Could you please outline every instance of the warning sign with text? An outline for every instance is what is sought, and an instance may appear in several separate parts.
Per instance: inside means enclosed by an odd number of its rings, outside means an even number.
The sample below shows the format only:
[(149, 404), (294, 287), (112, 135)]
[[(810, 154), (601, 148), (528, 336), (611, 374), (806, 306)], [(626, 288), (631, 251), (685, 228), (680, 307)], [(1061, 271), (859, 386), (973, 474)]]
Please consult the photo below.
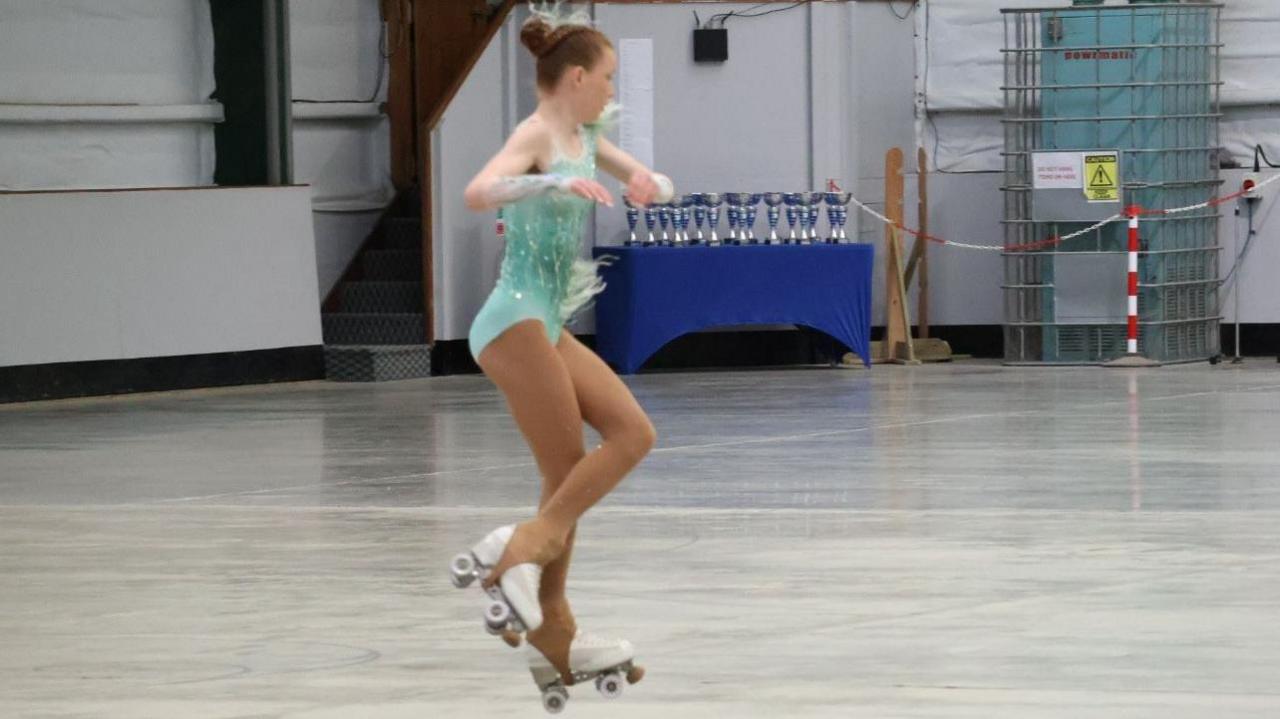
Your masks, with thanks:
[(1067, 152), (1037, 152), (1032, 155), (1033, 173), (1033, 189), (1079, 189), (1083, 187), (1081, 176), (1081, 158), (1079, 153)]
[(1119, 202), (1119, 171), (1118, 152), (1085, 154), (1083, 158), (1084, 194), (1089, 202)]

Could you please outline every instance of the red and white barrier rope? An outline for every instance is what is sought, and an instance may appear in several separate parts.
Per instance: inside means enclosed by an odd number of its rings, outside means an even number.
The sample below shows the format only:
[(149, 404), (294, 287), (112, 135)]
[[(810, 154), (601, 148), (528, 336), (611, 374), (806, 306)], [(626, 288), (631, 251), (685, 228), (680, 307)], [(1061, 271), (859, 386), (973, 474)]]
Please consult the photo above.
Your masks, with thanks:
[(1091, 233), (1117, 220), (1128, 217), (1128, 284), (1127, 333), (1127, 353), (1131, 356), (1138, 356), (1139, 324), (1138, 302), (1139, 288), (1140, 220), (1142, 216), (1168, 216), (1218, 206), (1247, 195), (1256, 195), (1264, 188), (1274, 182), (1280, 181), (1280, 174), (1276, 174), (1257, 185), (1226, 196), (1212, 198), (1204, 202), (1177, 208), (1157, 209), (1147, 209), (1135, 205), (1126, 209), (1124, 213), (1117, 214), (1081, 230), (1067, 235), (1021, 245), (1001, 246), (954, 242), (923, 233), (896, 222), (855, 198), (851, 202), (864, 212), (910, 235), (943, 245), (984, 251), (1023, 252), (1056, 246), (1075, 238)]
[(1226, 196), (1212, 198), (1204, 202), (1183, 207), (1162, 209), (1131, 208), (1071, 234), (1020, 245), (992, 245), (957, 242), (927, 234), (893, 221), (885, 215), (857, 199), (852, 197), (851, 203), (867, 214), (909, 235), (942, 245), (982, 251), (1021, 252), (1043, 249), (1059, 245), (1075, 238), (1089, 234), (1113, 222), (1132, 216), (1135, 209), (1139, 215), (1172, 215), (1217, 206), (1249, 194), (1256, 194), (1271, 183), (1280, 181), (1280, 174), (1276, 174), (1248, 190), (1243, 190)]

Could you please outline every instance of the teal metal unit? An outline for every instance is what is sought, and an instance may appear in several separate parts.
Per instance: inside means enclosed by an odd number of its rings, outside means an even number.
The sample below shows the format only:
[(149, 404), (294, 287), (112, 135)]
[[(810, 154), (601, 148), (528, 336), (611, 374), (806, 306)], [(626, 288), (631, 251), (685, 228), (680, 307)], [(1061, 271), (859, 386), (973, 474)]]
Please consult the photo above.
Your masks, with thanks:
[[(1124, 323), (1076, 323), (1059, 320), (1059, 300), (1067, 289), (1055, 283), (1057, 265), (1083, 253), (1123, 255), (1127, 249), (1127, 223), (1115, 222), (1075, 240), (1046, 248), (1042, 240), (1074, 233), (1093, 223), (1033, 221), (1032, 152), (1118, 151), (1121, 182), (1124, 203), (1152, 210), (1200, 204), (1218, 193), (1220, 4), (1151, 2), (1124, 5), (1077, 4), (1066, 8), (1005, 9), (1004, 87), (1005, 169), (1005, 362), (1012, 364), (1099, 364), (1126, 354)], [(1219, 326), (1217, 208), (1212, 206), (1187, 213), (1143, 216), (1139, 274), (1139, 354), (1161, 363), (1211, 359), (1219, 354)]]

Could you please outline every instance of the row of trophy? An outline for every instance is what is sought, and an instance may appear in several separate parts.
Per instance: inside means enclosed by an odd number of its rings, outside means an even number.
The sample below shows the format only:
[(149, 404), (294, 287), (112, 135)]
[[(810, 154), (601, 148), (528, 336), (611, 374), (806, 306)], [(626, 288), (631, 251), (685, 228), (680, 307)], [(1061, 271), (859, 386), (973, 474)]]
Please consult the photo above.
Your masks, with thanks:
[[(624, 195), (629, 232), (625, 246), (663, 246), (781, 244), (848, 243), (846, 228), (852, 194), (845, 192), (810, 192), (785, 193), (696, 193), (677, 196), (671, 202), (640, 207), (632, 204)], [(769, 231), (767, 237), (757, 238), (755, 231), (759, 203), (763, 202), (766, 208)], [(825, 202), (829, 229), (828, 237), (822, 238), (818, 228), (822, 206)], [(728, 219), (728, 235), (722, 240), (719, 230), (722, 207)], [(786, 237), (779, 237), (779, 224), (784, 214), (789, 226)], [(642, 215), (648, 234), (642, 239), (636, 233)], [(690, 233), (691, 219), (695, 231)]]

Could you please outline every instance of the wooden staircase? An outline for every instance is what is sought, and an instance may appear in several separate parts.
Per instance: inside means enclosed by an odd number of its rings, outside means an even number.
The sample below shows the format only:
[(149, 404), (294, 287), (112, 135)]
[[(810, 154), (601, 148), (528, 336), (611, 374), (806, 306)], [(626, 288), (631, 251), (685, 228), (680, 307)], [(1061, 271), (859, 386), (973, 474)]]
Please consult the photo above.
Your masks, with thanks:
[(382, 0), (382, 9), (391, 49), (388, 100), (384, 109), (390, 119), (392, 179), (400, 195), (361, 248), (323, 305), (323, 320), (327, 376), (336, 381), (384, 381), (428, 376), (431, 372), (431, 346), (434, 342), (433, 238), (429, 215), (432, 176), (431, 135), (474, 66), (516, 5), (516, 0)]

